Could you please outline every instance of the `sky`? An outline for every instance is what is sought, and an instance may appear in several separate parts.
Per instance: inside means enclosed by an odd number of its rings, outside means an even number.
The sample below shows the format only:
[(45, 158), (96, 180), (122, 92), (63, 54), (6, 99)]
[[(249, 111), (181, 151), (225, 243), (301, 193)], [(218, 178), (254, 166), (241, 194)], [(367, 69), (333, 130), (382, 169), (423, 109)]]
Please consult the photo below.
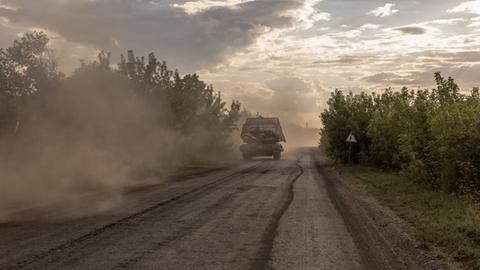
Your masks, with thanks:
[(465, 91), (480, 85), (480, 0), (388, 0), (174, 0), (0, 0), (0, 48), (8, 47), (14, 39), (29, 31), (38, 30), (46, 32), (51, 40), (49, 46), (54, 50), (62, 69), (67, 73), (76, 68), (81, 59), (94, 60), (100, 50), (110, 51), (116, 56), (132, 48), (140, 56), (154, 51), (158, 58), (166, 60), (170, 68), (179, 69), (181, 73), (196, 73), (222, 93), (224, 99), (239, 99), (248, 110), (268, 116), (276, 115), (295, 123), (315, 127), (320, 127), (319, 113), (325, 108), (330, 92), (336, 88), (351, 92), (376, 91), (390, 87), (398, 89), (405, 85), (414, 89), (432, 87), (434, 72), (440, 71), (446, 76), (453, 76)]

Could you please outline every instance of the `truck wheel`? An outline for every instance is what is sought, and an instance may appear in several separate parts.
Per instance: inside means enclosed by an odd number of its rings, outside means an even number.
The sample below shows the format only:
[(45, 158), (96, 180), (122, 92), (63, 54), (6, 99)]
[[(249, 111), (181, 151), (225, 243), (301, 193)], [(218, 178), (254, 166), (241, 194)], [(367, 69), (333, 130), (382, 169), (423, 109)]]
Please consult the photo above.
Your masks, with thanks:
[(248, 154), (244, 153), (242, 153), (243, 159), (244, 160), (250, 160), (251, 158)]
[(274, 152), (273, 156), (274, 160), (280, 160), (281, 158), (281, 152)]

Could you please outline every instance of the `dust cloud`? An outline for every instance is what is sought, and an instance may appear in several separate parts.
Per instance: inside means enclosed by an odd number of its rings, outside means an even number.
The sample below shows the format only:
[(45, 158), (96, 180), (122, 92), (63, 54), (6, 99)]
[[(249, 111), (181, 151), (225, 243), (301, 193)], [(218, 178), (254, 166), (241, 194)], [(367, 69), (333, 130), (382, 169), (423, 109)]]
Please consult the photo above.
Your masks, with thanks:
[[(70, 218), (94, 214), (122, 206), (122, 192), (131, 185), (143, 183), (158, 183), (164, 181), (166, 177), (180, 167), (190, 165), (199, 160), (203, 162), (213, 162), (230, 158), (229, 154), (223, 150), (225, 146), (218, 146), (218, 151), (212, 151), (212, 141), (217, 140), (215, 131), (198, 125), (189, 135), (172, 127), (176, 121), (161, 103), (154, 106), (145, 99), (134, 97), (128, 81), (118, 76), (110, 74), (99, 75), (86, 72), (78, 72), (63, 82), (36, 96), (25, 104), (15, 135), (3, 138), (0, 142), (0, 222), (18, 219), (48, 218), (53, 214), (43, 209), (53, 208), (62, 213), (60, 218)], [(101, 193), (99, 201), (88, 196), (94, 193)]]
[(287, 140), (286, 149), (300, 147), (309, 147), (318, 146), (321, 122), (319, 116), (323, 110), (330, 95), (330, 91), (323, 86), (317, 81), (310, 81), (298, 77), (287, 75), (289, 76), (278, 77), (258, 83), (252, 83), (238, 84), (232, 87), (223, 82), (219, 82), (219, 86), (225, 90), (224, 93), (231, 98), (241, 100), (246, 109), (250, 112), (250, 116), (277, 117), (280, 119)]
[(317, 147), (319, 142), (319, 134), (320, 130), (315, 128), (303, 127), (295, 124), (287, 123), (284, 127), (285, 135), (287, 139), (286, 146), (287, 150), (291, 148), (308, 147)]

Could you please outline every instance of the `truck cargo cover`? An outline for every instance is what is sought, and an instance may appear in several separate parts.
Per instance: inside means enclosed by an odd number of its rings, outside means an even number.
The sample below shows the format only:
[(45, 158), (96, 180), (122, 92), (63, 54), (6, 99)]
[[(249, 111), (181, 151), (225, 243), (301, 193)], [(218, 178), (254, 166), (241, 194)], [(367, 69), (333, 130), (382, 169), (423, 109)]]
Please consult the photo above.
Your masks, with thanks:
[(268, 118), (262, 117), (257, 117), (255, 118), (248, 118), (242, 128), (242, 132), (241, 136), (243, 140), (247, 142), (251, 136), (252, 132), (260, 130), (261, 131), (270, 131), (274, 133), (278, 136), (280, 142), (287, 142), (283, 132), (280, 122), (279, 118), (275, 117)]

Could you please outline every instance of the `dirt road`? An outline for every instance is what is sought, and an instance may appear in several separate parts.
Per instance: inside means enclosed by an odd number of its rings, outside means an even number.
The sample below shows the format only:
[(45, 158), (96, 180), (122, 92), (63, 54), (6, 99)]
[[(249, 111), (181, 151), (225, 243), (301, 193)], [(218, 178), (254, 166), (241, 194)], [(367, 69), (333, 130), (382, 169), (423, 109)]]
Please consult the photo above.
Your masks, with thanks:
[[(382, 246), (373, 251), (383, 259), (372, 262), (369, 243), (357, 238), (363, 232), (354, 230), (355, 222), (347, 220), (341, 206), (332, 194), (331, 186), (315, 165), (309, 148), (286, 155), (282, 161), (256, 160), (231, 168), (167, 183), (134, 188), (124, 192), (122, 207), (93, 216), (66, 220), (52, 218), (42, 221), (25, 221), (0, 224), (0, 269), (390, 269), (402, 269), (406, 266), (393, 259)], [(51, 216), (55, 216), (55, 210), (51, 210)]]

